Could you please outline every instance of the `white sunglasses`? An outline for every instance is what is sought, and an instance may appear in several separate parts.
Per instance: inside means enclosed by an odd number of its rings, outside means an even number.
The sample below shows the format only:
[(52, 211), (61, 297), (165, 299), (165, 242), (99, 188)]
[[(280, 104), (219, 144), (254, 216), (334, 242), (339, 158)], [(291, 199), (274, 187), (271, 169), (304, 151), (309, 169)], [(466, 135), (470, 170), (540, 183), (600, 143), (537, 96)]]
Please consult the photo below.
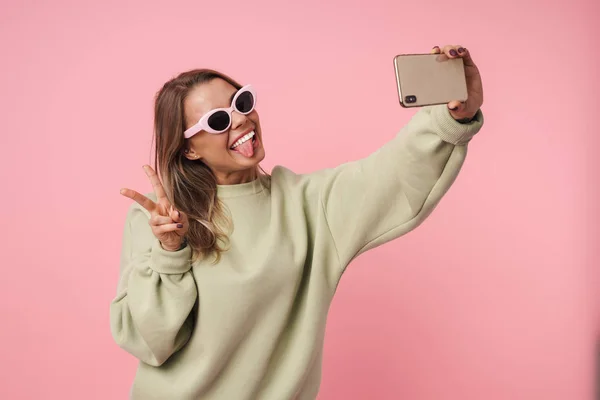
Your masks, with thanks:
[(231, 126), (232, 120), (232, 112), (235, 111), (241, 114), (246, 115), (253, 111), (256, 103), (256, 94), (254, 89), (251, 85), (247, 85), (238, 90), (232, 100), (231, 107), (227, 108), (220, 108), (214, 109), (203, 115), (199, 121), (184, 132), (184, 137), (187, 139), (193, 136), (202, 130), (212, 134), (219, 134), (224, 132)]

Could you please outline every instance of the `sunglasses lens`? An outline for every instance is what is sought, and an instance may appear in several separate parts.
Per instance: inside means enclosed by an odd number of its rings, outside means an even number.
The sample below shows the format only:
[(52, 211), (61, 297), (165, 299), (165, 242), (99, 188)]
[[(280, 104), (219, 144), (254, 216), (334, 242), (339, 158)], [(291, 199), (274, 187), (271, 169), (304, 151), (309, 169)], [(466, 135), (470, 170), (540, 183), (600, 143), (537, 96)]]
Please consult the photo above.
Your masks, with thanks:
[(216, 131), (222, 131), (226, 130), (230, 122), (229, 115), (224, 111), (218, 111), (209, 117), (207, 122), (210, 127)]
[(251, 112), (253, 108), (254, 104), (254, 97), (250, 91), (245, 91), (238, 96), (236, 100), (235, 107), (239, 112), (245, 114)]

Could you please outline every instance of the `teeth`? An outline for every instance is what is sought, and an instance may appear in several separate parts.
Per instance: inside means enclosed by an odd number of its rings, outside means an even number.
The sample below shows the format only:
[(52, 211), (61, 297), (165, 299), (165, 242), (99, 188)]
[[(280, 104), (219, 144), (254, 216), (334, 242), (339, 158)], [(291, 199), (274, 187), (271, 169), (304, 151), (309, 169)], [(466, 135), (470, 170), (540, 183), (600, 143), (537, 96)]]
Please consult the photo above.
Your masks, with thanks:
[(235, 142), (231, 147), (232, 149), (251, 139), (251, 138), (255, 136), (255, 132), (253, 130)]

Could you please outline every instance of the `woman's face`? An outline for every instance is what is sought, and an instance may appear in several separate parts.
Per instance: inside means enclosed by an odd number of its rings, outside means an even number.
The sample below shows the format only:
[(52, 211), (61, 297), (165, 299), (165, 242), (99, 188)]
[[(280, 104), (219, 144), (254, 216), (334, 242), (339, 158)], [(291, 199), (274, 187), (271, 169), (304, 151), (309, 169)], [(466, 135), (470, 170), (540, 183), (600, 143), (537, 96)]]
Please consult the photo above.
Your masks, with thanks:
[[(213, 134), (202, 130), (187, 140), (186, 157), (191, 160), (201, 160), (213, 171), (219, 185), (234, 184), (247, 182), (252, 178), (257, 166), (265, 157), (259, 120), (258, 111), (254, 110), (246, 116), (233, 110), (231, 125), (227, 131), (219, 134)], [(236, 88), (221, 78), (217, 78), (199, 85), (191, 90), (184, 103), (186, 128), (195, 125), (204, 114), (216, 108), (230, 108), (233, 97), (237, 92)], [(255, 132), (253, 138), (242, 145), (236, 146), (238, 140), (251, 132)]]

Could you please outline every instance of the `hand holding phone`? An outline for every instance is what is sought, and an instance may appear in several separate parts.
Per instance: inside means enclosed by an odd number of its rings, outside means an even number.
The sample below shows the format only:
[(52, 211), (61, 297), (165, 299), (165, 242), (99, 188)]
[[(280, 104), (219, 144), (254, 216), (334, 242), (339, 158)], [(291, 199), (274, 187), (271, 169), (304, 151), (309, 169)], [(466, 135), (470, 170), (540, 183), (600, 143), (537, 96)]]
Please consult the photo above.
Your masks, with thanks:
[(463, 58), (449, 58), (445, 53), (439, 54), (405, 54), (397, 55), (394, 59), (397, 87), (401, 106), (408, 108), (425, 106), (429, 105), (446, 104), (452, 101), (466, 102), (468, 98), (468, 93)]
[[(471, 121), (479, 111), (483, 103), (483, 85), (479, 70), (473, 59), (470, 51), (459, 45), (447, 45), (442, 48), (435, 45), (429, 54), (419, 54), (413, 55), (405, 54), (397, 56), (394, 60), (396, 68), (396, 77), (401, 106), (406, 107), (413, 107), (446, 103), (452, 117), (458, 121)], [(462, 62), (463, 73), (460, 71)]]

